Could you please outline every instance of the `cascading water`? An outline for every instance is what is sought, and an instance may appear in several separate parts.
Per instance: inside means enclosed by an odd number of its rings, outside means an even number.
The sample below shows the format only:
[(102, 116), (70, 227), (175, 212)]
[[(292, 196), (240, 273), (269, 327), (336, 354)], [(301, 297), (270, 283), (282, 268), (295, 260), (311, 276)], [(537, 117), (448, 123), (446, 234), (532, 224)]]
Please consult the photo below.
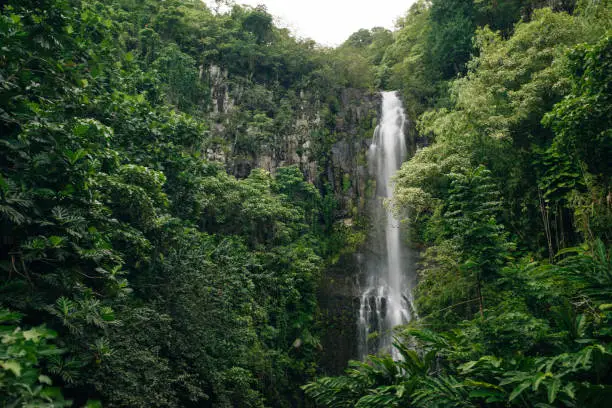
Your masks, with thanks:
[(394, 327), (408, 323), (414, 314), (411, 289), (414, 278), (407, 250), (401, 245), (400, 223), (384, 204), (385, 199), (391, 199), (393, 194), (393, 184), (392, 177), (402, 164), (407, 152), (404, 133), (406, 118), (401, 101), (395, 92), (382, 92), (382, 119), (375, 131), (368, 155), (370, 171), (376, 173), (376, 201), (373, 205), (371, 211), (373, 230), (369, 238), (374, 256), (366, 264), (366, 284), (361, 293), (358, 327), (359, 331), (359, 348), (360, 358), (364, 359), (368, 354), (375, 354), (379, 352), (390, 352), (395, 359), (400, 358), (392, 347)]

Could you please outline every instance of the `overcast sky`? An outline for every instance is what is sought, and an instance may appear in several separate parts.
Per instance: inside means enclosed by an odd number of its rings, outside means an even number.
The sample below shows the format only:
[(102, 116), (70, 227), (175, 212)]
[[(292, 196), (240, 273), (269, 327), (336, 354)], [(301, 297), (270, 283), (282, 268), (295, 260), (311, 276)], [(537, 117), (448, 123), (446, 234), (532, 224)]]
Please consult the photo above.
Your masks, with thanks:
[[(338, 45), (348, 38), (351, 34), (361, 28), (369, 28), (380, 26), (392, 29), (396, 19), (404, 14), (415, 0), (236, 0), (236, 4), (246, 4), (254, 6), (265, 3), (269, 13), (277, 17), (279, 25), (290, 28), (298, 37), (309, 37), (321, 44), (332, 46)], [(214, 4), (214, 0), (205, 0), (209, 5)]]

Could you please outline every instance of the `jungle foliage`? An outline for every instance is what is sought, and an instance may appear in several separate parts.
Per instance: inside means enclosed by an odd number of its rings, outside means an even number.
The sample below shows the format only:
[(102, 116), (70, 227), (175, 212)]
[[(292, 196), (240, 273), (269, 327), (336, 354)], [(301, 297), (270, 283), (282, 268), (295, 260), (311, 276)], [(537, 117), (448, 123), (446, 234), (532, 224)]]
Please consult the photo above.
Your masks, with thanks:
[[(611, 156), (612, 8), (609, 0), (418, 0), (392, 31), (381, 28), (357, 31), (338, 49), (325, 49), (275, 26), (265, 7), (234, 7), (217, 14), (198, 0), (3, 0), (0, 8), (0, 405), (15, 407), (296, 407), (314, 404), (332, 407), (554, 407), (584, 407), (604, 405), (611, 392), (612, 242)], [(321, 348), (316, 294), (323, 267), (360, 244), (360, 236), (340, 222), (334, 180), (322, 170), (318, 179), (307, 181), (299, 166), (280, 167), (272, 174), (249, 165), (263, 152), (281, 158), (285, 141), (309, 109), (314, 117), (307, 150), (298, 152), (325, 169), (338, 132), (344, 93), (348, 89), (399, 89), (420, 137), (428, 142), (398, 172), (394, 207), (411, 225), (410, 245), (421, 251), (416, 299), (420, 320), (398, 331), (396, 346), (404, 359), (398, 362), (384, 355), (351, 364), (346, 376), (316, 379)], [(341, 178), (340, 190), (350, 190), (351, 178)], [(367, 123), (359, 131), (372, 132)]]
[(612, 4), (608, 1), (418, 1), (402, 20), (376, 69), (381, 82), (400, 89), (421, 136), (428, 141), (397, 173), (393, 208), (410, 226), (409, 244), (421, 252), (418, 284), (415, 294), (419, 320), (397, 330), (395, 346), (404, 358), (395, 362), (388, 356), (371, 356), (366, 362), (352, 362), (345, 376), (320, 378), (302, 388), (321, 407), (597, 407), (612, 397), (611, 305), (612, 301), (612, 195), (610, 181), (612, 90)]
[[(147, 407), (229, 407), (298, 406), (304, 402), (299, 386), (313, 376), (320, 344), (316, 326), (316, 289), (322, 267), (345, 245), (334, 224), (336, 207), (333, 192), (321, 182), (315, 187), (296, 165), (278, 169), (274, 176), (260, 169), (237, 178), (220, 163), (209, 160), (211, 149), (233, 157), (254, 154), (263, 144), (274, 145), (300, 115), (304, 97), (324, 111), (321, 130), (333, 119), (339, 91), (351, 85), (352, 71), (338, 72), (330, 50), (316, 49), (313, 41), (298, 41), (276, 26), (265, 8), (234, 7), (227, 13), (215, 14), (199, 0), (144, 1), (10, 0), (0, 2), (0, 337), (0, 405), (9, 407), (112, 406)], [(233, 140), (219, 140), (212, 131), (219, 95), (212, 95), (215, 73), (223, 72), (239, 110), (222, 125), (235, 129)], [(327, 130), (328, 139), (312, 146), (312, 152), (326, 149), (334, 134)]]

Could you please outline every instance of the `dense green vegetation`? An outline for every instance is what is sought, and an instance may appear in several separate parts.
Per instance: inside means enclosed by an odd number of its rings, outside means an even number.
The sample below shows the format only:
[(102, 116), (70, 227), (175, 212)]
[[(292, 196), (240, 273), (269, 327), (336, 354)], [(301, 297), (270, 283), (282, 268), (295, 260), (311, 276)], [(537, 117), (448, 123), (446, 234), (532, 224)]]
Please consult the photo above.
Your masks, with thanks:
[[(230, 13), (215, 15), (199, 1), (137, 1), (22, 0), (3, 2), (0, 20), (0, 156), (1, 301), (0, 406), (63, 406), (64, 397), (75, 405), (144, 407), (200, 406), (297, 406), (302, 402), (299, 386), (314, 375), (319, 342), (315, 326), (315, 292), (323, 264), (343, 249), (346, 233), (334, 226), (335, 199), (321, 178), (316, 189), (295, 165), (277, 170), (274, 177), (262, 170), (252, 170), (239, 180), (209, 158), (211, 152), (237, 158), (253, 155), (266, 146), (275, 146), (300, 115), (304, 101), (321, 109), (321, 144), (311, 143), (312, 151), (327, 150), (334, 136), (328, 129), (339, 92), (351, 82), (330, 66), (329, 51), (314, 49), (314, 42), (293, 40), (286, 30), (277, 29), (265, 9), (234, 7)], [(212, 95), (216, 79), (209, 71), (229, 72), (224, 85), (240, 109), (212, 115), (213, 105), (225, 95)], [(230, 137), (222, 139), (212, 130), (224, 125)]]
[[(416, 299), (420, 320), (398, 331), (396, 346), (404, 361), (394, 361), (388, 356), (372, 356), (367, 362), (354, 362), (344, 377), (324, 377), (303, 387), (321, 407), (587, 407), (605, 405), (612, 393), (611, 301), (612, 283), (610, 159), (612, 152), (612, 8), (609, 1), (545, 2), (554, 9), (540, 9), (537, 1), (434, 1), (416, 3), (403, 20), (376, 68), (381, 81), (402, 90), (409, 109), (418, 119), (418, 130), (430, 143), (403, 165), (396, 178), (394, 209), (410, 223), (410, 243), (422, 253)], [(366, 48), (365, 56), (376, 50)]]
[[(605, 404), (611, 393), (612, 239), (611, 163), (612, 149), (612, 6), (609, 0), (420, 0), (397, 22), (397, 30), (359, 30), (337, 49), (325, 49), (276, 27), (265, 8), (233, 7), (228, 13), (214, 14), (200, 0), (4, 0), (0, 2), (0, 401), (2, 407), (297, 407), (312, 404), (333, 407), (505, 407), (587, 407)], [(322, 325), (317, 305), (317, 290), (324, 267), (358, 246), (364, 235), (355, 197), (340, 199), (357, 188), (349, 173), (331, 174), (331, 147), (350, 132), (370, 137), (375, 114), (347, 106), (347, 88), (368, 96), (375, 89), (399, 89), (420, 138), (429, 141), (399, 170), (393, 207), (410, 225), (409, 245), (421, 252), (416, 299), (420, 320), (398, 331), (397, 344), (404, 361), (379, 356), (353, 363), (346, 376), (318, 378)], [(318, 167), (315, 173), (301, 165), (275, 166), (274, 175), (257, 167), (263, 157), (278, 165), (293, 154)], [(288, 146), (300, 126), (307, 128), (298, 148)], [(357, 219), (353, 226), (338, 220), (346, 215)]]

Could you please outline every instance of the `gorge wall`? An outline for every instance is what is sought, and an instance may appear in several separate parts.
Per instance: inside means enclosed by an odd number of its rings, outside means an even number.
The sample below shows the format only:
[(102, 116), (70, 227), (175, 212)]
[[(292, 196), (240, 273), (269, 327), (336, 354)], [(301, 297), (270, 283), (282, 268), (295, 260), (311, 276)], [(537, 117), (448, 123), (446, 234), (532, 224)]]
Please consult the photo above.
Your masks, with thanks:
[[(330, 189), (340, 204), (335, 217), (344, 218), (347, 225), (351, 225), (354, 218), (363, 213), (368, 185), (367, 162), (366, 153), (379, 117), (381, 97), (378, 92), (349, 88), (336, 89), (332, 94), (323, 96), (306, 90), (288, 92), (279, 100), (274, 90), (228, 77), (228, 73), (213, 65), (208, 72), (211, 94), (211, 139), (215, 141), (206, 152), (209, 159), (223, 162), (230, 173), (240, 178), (246, 177), (253, 168), (261, 168), (273, 173), (280, 167), (295, 165), (299, 166), (306, 178), (321, 190)], [(274, 104), (280, 105), (281, 115), (277, 114), (273, 120), (265, 116), (267, 107)], [(244, 115), (245, 110), (253, 112), (252, 116)]]
[[(385, 248), (375, 241), (377, 235), (366, 232), (375, 229), (377, 221), (370, 218), (380, 204), (376, 197), (376, 170), (368, 168), (367, 154), (372, 142), (374, 132), (381, 119), (382, 99), (381, 92), (350, 88), (337, 89), (333, 95), (323, 97), (306, 90), (287, 94), (280, 100), (274, 100), (268, 89), (228, 78), (228, 73), (213, 65), (208, 71), (211, 95), (212, 140), (218, 141), (205, 152), (210, 159), (223, 162), (230, 173), (240, 178), (245, 177), (255, 168), (262, 168), (272, 173), (279, 167), (297, 165), (308, 180), (317, 186), (322, 193), (332, 193), (337, 204), (333, 221), (338, 227), (355, 236), (355, 246), (341, 250), (341, 255), (332, 261), (321, 278), (318, 297), (319, 309), (319, 332), (322, 344), (320, 367), (327, 374), (342, 372), (348, 360), (358, 358), (357, 322), (359, 315), (361, 290), (366, 284), (367, 270), (371, 270), (376, 261), (386, 256)], [(244, 115), (245, 110), (265, 111), (266, 105), (272, 103), (285, 105), (288, 114), (281, 123), (264, 119), (256, 113), (251, 118)], [(408, 118), (404, 124), (404, 134), (408, 156), (412, 155), (418, 146), (425, 144), (418, 136), (412, 121)]]

